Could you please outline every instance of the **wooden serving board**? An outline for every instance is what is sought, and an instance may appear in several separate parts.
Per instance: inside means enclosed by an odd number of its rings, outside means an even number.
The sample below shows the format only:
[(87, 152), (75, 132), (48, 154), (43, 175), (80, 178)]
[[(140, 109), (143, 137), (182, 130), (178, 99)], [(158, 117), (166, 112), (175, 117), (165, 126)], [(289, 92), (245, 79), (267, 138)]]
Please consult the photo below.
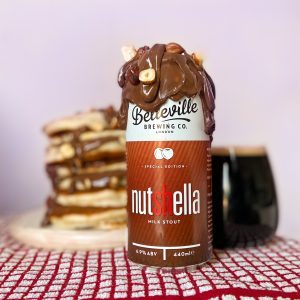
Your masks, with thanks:
[(55, 250), (96, 250), (117, 248), (125, 246), (125, 235), (126, 229), (105, 230), (72, 230), (58, 229), (50, 226), (46, 227), (41, 227), (41, 223), (44, 215), (44, 209), (39, 209), (19, 215), (12, 220), (9, 227), (10, 234), (18, 241), (32, 247)]

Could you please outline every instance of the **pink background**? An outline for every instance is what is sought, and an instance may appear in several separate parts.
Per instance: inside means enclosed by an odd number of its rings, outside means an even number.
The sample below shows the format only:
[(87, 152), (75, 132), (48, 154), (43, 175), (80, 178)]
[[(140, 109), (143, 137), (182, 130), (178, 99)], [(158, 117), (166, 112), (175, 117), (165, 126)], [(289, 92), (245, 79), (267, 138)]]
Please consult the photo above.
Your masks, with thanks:
[(206, 68), (213, 78), (217, 88), (217, 129), (214, 141), (215, 145), (232, 144), (252, 145), (265, 144), (268, 148), (276, 178), (281, 209), (279, 233), (300, 239), (300, 198), (299, 194), (300, 144), (299, 140), (300, 118), (300, 1), (295, 0), (207, 1), (129, 1), (30, 0), (24, 1), (2, 0), (0, 4), (0, 131), (1, 135), (0, 170), (0, 214), (10, 214), (42, 205), (49, 190), (49, 185), (44, 172), (43, 157), (46, 141), (41, 132), (41, 125), (51, 119), (94, 106), (105, 106), (112, 102), (118, 106), (121, 92), (116, 83), (117, 72), (123, 62), (119, 47), (125, 44), (143, 45), (158, 42), (179, 41), (189, 51), (199, 51), (204, 54)]

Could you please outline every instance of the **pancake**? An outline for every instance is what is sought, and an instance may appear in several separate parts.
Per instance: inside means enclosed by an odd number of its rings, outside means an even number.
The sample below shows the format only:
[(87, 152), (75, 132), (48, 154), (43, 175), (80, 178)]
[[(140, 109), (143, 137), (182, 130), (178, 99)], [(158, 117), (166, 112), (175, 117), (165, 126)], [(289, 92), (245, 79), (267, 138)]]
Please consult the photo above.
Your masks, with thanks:
[(59, 119), (50, 122), (44, 126), (43, 131), (50, 137), (54, 135), (75, 131), (82, 129), (93, 131), (101, 131), (107, 129), (113, 129), (117, 128), (117, 112), (111, 106), (106, 109), (99, 110), (93, 110), (86, 112), (84, 112), (73, 115)]
[(55, 201), (56, 203), (65, 207), (70, 207), (74, 210), (74, 207), (89, 208), (100, 208), (119, 207), (126, 206), (127, 200), (127, 193), (124, 187), (118, 190), (112, 189), (105, 189), (100, 191), (94, 192), (79, 193), (67, 194), (59, 194), (55, 196)]
[(68, 229), (83, 229), (87, 228), (108, 229), (120, 228), (125, 226), (127, 217), (126, 208), (124, 207), (106, 208), (96, 207), (63, 206), (57, 203), (53, 197), (49, 197), (47, 203), (48, 209), (43, 224), (46, 225), (52, 224), (56, 227)]
[(59, 217), (50, 217), (50, 221), (52, 225), (58, 228), (65, 229), (70, 229), (74, 230), (79, 229), (90, 229), (111, 230), (126, 227), (127, 219), (124, 215), (122, 210), (121, 216), (114, 216), (113, 220), (111, 217), (107, 218), (100, 214), (86, 215), (76, 215), (76, 214)]

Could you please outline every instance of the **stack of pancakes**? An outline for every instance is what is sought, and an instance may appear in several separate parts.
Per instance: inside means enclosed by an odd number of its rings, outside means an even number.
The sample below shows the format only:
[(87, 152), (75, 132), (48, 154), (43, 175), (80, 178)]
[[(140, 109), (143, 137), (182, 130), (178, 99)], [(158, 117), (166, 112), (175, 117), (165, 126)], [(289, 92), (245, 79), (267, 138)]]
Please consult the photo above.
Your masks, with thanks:
[(78, 114), (51, 122), (43, 128), (49, 140), (49, 145), (46, 151), (46, 170), (52, 184), (53, 192), (47, 202), (47, 211), (43, 225), (51, 224), (57, 227), (73, 229), (93, 228), (106, 229), (112, 229), (126, 226), (126, 209), (127, 197), (125, 188), (126, 182), (125, 141), (125, 132), (117, 128), (117, 112), (110, 107), (104, 110), (94, 110)]

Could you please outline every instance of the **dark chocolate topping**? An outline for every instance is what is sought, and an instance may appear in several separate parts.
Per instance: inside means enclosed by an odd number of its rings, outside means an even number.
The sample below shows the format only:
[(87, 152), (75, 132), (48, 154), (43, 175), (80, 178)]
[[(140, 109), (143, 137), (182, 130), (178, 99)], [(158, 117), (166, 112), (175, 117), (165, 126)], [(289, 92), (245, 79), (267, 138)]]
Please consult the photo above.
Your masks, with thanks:
[[(201, 98), (204, 115), (205, 131), (211, 137), (215, 127), (214, 113), (215, 105), (215, 87), (213, 81), (204, 69), (201, 63), (198, 62), (179, 45), (174, 42), (169, 44), (156, 44), (151, 48), (146, 46), (138, 49), (137, 54), (131, 60), (124, 64), (119, 73), (118, 78), (118, 82), (122, 89), (122, 102), (119, 115), (119, 123), (122, 128), (126, 128), (129, 102), (133, 103), (144, 110), (152, 112), (157, 111), (169, 99), (177, 101), (184, 97), (192, 97), (198, 94)], [(139, 79), (139, 73), (150, 68), (155, 69), (155, 80), (149, 84), (142, 83)]]

